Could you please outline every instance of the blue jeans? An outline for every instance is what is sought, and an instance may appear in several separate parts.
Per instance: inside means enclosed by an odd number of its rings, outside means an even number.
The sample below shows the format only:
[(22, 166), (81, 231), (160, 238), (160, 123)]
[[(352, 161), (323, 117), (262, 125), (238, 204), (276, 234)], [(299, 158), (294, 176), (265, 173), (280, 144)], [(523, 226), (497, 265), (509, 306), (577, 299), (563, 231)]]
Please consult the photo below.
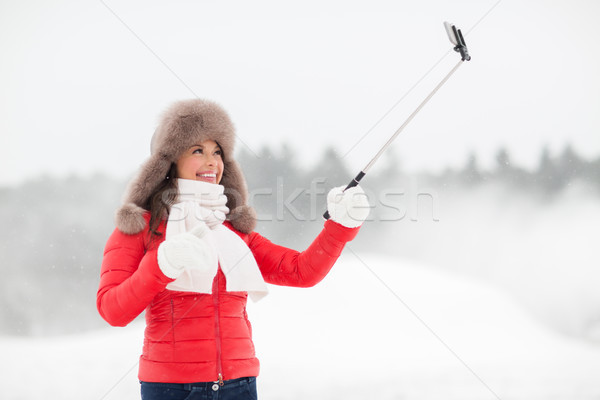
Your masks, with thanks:
[(185, 384), (169, 383), (141, 382), (141, 396), (142, 400), (242, 400), (257, 400), (256, 377), (247, 377), (224, 381), (224, 386), (219, 386), (219, 384), (214, 382), (202, 382)]

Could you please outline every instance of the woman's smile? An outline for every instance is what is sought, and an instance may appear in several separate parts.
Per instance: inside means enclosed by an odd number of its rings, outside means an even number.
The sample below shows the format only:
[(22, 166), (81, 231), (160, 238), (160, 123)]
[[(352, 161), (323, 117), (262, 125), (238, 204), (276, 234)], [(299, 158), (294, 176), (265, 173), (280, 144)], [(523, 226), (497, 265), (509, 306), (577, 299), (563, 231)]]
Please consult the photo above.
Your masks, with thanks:
[(216, 184), (220, 183), (222, 177), (224, 166), (223, 156), (221, 148), (214, 140), (207, 140), (191, 146), (176, 162), (177, 170), (177, 178), (196, 180)]
[(213, 171), (203, 171), (205, 172), (200, 172), (196, 173), (196, 180), (204, 181), (205, 182), (217, 184), (217, 172)]

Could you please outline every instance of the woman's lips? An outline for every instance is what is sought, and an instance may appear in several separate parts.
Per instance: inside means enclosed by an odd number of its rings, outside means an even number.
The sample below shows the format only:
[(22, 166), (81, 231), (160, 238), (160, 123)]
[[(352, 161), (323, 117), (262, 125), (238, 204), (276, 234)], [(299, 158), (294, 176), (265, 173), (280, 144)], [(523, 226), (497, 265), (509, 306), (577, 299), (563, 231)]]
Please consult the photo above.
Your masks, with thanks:
[(216, 183), (216, 178), (217, 174), (213, 172), (204, 172), (202, 173), (198, 173), (196, 174), (197, 180), (203, 181), (211, 183)]

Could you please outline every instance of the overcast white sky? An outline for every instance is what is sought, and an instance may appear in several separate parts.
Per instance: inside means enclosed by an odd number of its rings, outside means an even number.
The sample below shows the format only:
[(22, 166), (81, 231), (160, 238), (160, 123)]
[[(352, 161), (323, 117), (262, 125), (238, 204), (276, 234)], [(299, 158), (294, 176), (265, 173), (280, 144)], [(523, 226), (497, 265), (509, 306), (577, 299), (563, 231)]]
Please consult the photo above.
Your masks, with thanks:
[[(98, 171), (124, 177), (132, 173), (149, 154), (149, 140), (162, 110), (173, 101), (197, 96), (214, 100), (226, 107), (237, 127), (240, 144), (257, 153), (264, 142), (276, 147), (284, 141), (295, 147), (298, 162), (309, 166), (327, 145), (334, 145), (338, 154), (359, 170), (460, 58), (454, 51), (442, 58), (451, 47), (441, 23), (450, 20), (464, 31), (473, 60), (463, 65), (396, 141), (393, 152), (407, 169), (436, 169), (448, 165), (461, 165), (470, 151), (476, 152), (484, 165), (489, 165), (498, 146), (507, 145), (517, 163), (534, 167), (545, 143), (556, 153), (568, 142), (588, 158), (600, 156), (600, 45), (600, 2), (592, 0), (520, 1), (511, 0), (413, 1), (304, 1), (300, 2), (264, 1), (117, 1), (29, 0), (0, 3), (0, 132), (0, 185), (14, 184), (41, 175), (91, 174)], [(392, 112), (363, 139), (376, 122), (401, 99)], [(405, 98), (406, 93), (419, 81), (418, 86)], [(441, 59), (424, 80), (420, 80)]]

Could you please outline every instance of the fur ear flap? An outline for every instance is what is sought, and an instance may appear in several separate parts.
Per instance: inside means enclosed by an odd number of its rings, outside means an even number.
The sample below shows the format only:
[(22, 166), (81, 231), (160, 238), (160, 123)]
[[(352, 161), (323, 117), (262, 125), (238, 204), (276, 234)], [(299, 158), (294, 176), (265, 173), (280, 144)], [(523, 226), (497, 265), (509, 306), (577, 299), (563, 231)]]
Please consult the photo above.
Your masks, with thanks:
[(144, 217), (146, 210), (132, 203), (126, 203), (117, 211), (115, 220), (117, 228), (123, 233), (132, 235), (140, 232), (144, 230), (146, 225), (146, 221)]
[(227, 206), (231, 211), (238, 207), (246, 204), (247, 200), (247, 186), (239, 164), (234, 160), (227, 160), (225, 163), (223, 176), (220, 184), (225, 187), (224, 193), (227, 197)]
[(153, 192), (166, 177), (171, 167), (171, 161), (169, 161), (167, 157), (160, 154), (156, 154), (150, 158), (141, 166), (136, 178), (133, 179), (127, 188), (124, 200), (125, 203), (133, 203), (139, 206), (143, 206)]
[(224, 174), (220, 183), (226, 188), (224, 192), (227, 197), (227, 207), (231, 210), (227, 218), (231, 222), (233, 227), (239, 231), (245, 233), (249, 233), (253, 231), (256, 226), (256, 213), (250, 206), (246, 205), (248, 193), (246, 183), (243, 174), (239, 165), (235, 160), (227, 160), (224, 167)]
[(228, 215), (228, 219), (231, 223), (234, 228), (239, 231), (246, 234), (250, 233), (254, 230), (256, 226), (256, 222), (257, 218), (255, 210), (249, 206), (245, 205), (236, 208), (231, 211)]
[(157, 154), (148, 159), (141, 167), (136, 177), (130, 183), (126, 190), (122, 207), (116, 212), (116, 224), (118, 229), (122, 232), (128, 234), (136, 234), (142, 231), (146, 225), (146, 221), (144, 215), (146, 211), (143, 206), (156, 187), (164, 180), (171, 166), (171, 162), (167, 158)]

